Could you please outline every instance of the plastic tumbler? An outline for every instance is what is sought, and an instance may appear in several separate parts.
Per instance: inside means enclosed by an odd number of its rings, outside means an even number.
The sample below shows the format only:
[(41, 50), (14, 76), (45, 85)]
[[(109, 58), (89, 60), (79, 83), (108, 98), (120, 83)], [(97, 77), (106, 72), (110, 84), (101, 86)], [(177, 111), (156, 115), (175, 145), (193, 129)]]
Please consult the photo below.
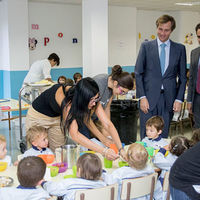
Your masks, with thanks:
[(149, 159), (153, 157), (154, 155), (154, 148), (152, 147), (146, 147), (146, 149), (149, 155)]
[(105, 158), (104, 159), (104, 167), (107, 168), (112, 168), (112, 161)]

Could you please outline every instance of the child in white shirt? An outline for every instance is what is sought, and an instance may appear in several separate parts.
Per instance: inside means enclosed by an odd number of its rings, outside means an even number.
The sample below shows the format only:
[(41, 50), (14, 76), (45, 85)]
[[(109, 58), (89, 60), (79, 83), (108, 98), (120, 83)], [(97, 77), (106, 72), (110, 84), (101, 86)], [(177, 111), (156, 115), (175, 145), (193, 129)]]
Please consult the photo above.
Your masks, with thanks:
[[(172, 166), (178, 157), (188, 149), (190, 148), (190, 142), (186, 137), (182, 136), (175, 136), (177, 137), (173, 137), (169, 145), (166, 146), (160, 149), (156, 155), (154, 156), (153, 161), (154, 165), (161, 169), (162, 170), (160, 175), (159, 178), (160, 181), (163, 186), (163, 182), (164, 178), (166, 172), (169, 171)], [(168, 151), (168, 153), (166, 156), (166, 151)], [(166, 195), (167, 194), (164, 194), (164, 199)]]
[(106, 186), (106, 183), (101, 180), (102, 169), (102, 165), (101, 161), (97, 155), (89, 153), (86, 153), (79, 157), (78, 161), (77, 162), (77, 177), (79, 178), (71, 178), (65, 179), (59, 182), (53, 182), (49, 181), (42, 184), (43, 188), (51, 195), (56, 196), (62, 196), (64, 200), (74, 200), (75, 196), (75, 192), (78, 190), (91, 189), (98, 188)]
[(155, 149), (159, 149), (169, 144), (168, 143), (168, 142), (164, 140), (161, 136), (162, 131), (164, 127), (164, 121), (162, 117), (158, 116), (154, 116), (147, 120), (146, 125), (146, 134), (147, 136), (141, 141), (146, 143), (147, 147), (153, 147)]
[(11, 166), (11, 158), (8, 154), (7, 156), (6, 142), (6, 138), (2, 135), (0, 135), (0, 162), (7, 162), (8, 164), (6, 165)]
[(45, 200), (50, 199), (50, 197), (48, 193), (43, 189), (41, 187), (37, 188), (37, 186), (41, 184), (42, 181), (43, 183), (43, 179), (46, 169), (46, 165), (44, 161), (41, 158), (33, 156), (31, 156), (23, 159), (19, 162), (17, 172), (17, 176), (20, 184), (17, 188), (13, 187), (8, 187), (0, 188), (0, 199), (3, 200)]
[(32, 156), (37, 156), (43, 154), (53, 154), (53, 153), (48, 147), (48, 135), (47, 130), (43, 127), (38, 126), (34, 126), (28, 130), (26, 134), (27, 134), (27, 141), (33, 146), (25, 152), (23, 156), (23, 157)]
[[(121, 185), (122, 181), (125, 179), (131, 179), (146, 176), (151, 174), (155, 172), (153, 168), (147, 164), (148, 160), (148, 153), (146, 149), (140, 144), (136, 143), (134, 143), (129, 146), (127, 154), (128, 162), (129, 166), (128, 167), (126, 166), (119, 168), (115, 170), (110, 174), (107, 173), (103, 174), (103, 178), (106, 183), (110, 185), (110, 184), (119, 183), (119, 186), (118, 199), (120, 199)], [(156, 184), (155, 190), (154, 193), (154, 199), (159, 200), (161, 200), (163, 195), (162, 194), (162, 189), (160, 185), (161, 184)], [(149, 199), (149, 195), (139, 198), (137, 198), (137, 200), (141, 199), (143, 200), (147, 200)]]

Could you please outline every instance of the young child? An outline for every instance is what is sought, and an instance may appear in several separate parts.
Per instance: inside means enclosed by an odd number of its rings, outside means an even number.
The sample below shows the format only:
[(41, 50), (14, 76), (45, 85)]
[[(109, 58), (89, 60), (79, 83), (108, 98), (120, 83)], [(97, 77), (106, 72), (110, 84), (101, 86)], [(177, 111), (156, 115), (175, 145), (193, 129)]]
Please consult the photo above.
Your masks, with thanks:
[(197, 144), (200, 140), (200, 128), (195, 130), (194, 131), (192, 137), (190, 141), (190, 145), (191, 147)]
[(7, 156), (6, 141), (6, 140), (4, 136), (2, 135), (0, 135), (0, 162), (7, 162), (9, 167), (11, 164), (11, 158), (8, 154)]
[(59, 76), (58, 81), (57, 79), (58, 84), (62, 84), (65, 85), (66, 84), (66, 80), (67, 80), (65, 76)]
[(102, 172), (102, 166), (101, 161), (97, 155), (89, 153), (86, 153), (79, 157), (78, 161), (77, 162), (77, 177), (79, 178), (71, 178), (65, 179), (59, 182), (44, 182), (43, 187), (50, 195), (59, 196), (63, 196), (63, 200), (74, 200), (75, 196), (74, 197), (76, 190), (91, 189), (98, 188), (106, 186), (106, 182), (105, 184), (102, 180), (100, 180)]
[(77, 72), (77, 73), (74, 74), (73, 77), (75, 84), (78, 84), (76, 83), (82, 79), (82, 75), (81, 74)]
[(23, 156), (23, 157), (32, 156), (37, 156), (41, 154), (53, 154), (53, 153), (48, 147), (48, 137), (47, 130), (43, 127), (38, 126), (34, 126), (28, 130), (26, 134), (27, 134), (27, 140), (32, 147), (25, 152)]
[(146, 134), (147, 136), (141, 141), (144, 142), (147, 144), (147, 147), (153, 147), (155, 149), (160, 149), (160, 148), (165, 146), (168, 145), (168, 142), (163, 139), (160, 134), (161, 134), (164, 127), (164, 120), (159, 116), (154, 116), (147, 120), (146, 125)]
[[(161, 169), (162, 170), (160, 175), (159, 178), (160, 181), (163, 186), (163, 182), (166, 171), (169, 171), (172, 166), (178, 157), (188, 149), (190, 148), (190, 144), (188, 139), (186, 137), (182, 136), (175, 136), (177, 137), (173, 137), (169, 145), (165, 146), (164, 148), (160, 148), (160, 149), (156, 155), (154, 156), (153, 161), (154, 165)], [(169, 151), (169, 153), (166, 157), (166, 151)], [(164, 195), (166, 195), (165, 193)]]
[[(103, 174), (103, 178), (106, 183), (110, 185), (110, 184), (119, 183), (119, 186), (118, 199), (120, 199), (121, 186), (122, 180), (127, 179), (132, 179), (134, 178), (146, 176), (151, 174), (155, 172), (153, 168), (149, 165), (147, 164), (148, 160), (148, 153), (146, 149), (142, 145), (137, 143), (134, 143), (129, 146), (127, 154), (128, 162), (129, 166), (128, 167), (126, 166), (119, 168), (115, 170), (110, 174), (107, 173)], [(158, 200), (162, 199), (162, 189), (160, 185), (161, 184), (156, 185), (154, 193), (154, 199)], [(149, 199), (149, 195), (144, 197), (140, 197), (143, 199)], [(139, 199), (141, 198), (136, 198)]]
[(17, 188), (13, 187), (8, 187), (0, 188), (0, 199), (3, 200), (15, 200), (13, 199), (20, 200), (25, 200), (29, 199), (42, 200), (50, 199), (50, 197), (48, 193), (40, 187), (40, 188), (35, 187), (39, 185), (40, 185), (43, 180), (44, 175), (46, 170), (46, 165), (44, 161), (41, 158), (33, 156), (32, 156), (25, 158), (20, 161), (18, 166), (17, 173), (18, 180), (20, 184)]

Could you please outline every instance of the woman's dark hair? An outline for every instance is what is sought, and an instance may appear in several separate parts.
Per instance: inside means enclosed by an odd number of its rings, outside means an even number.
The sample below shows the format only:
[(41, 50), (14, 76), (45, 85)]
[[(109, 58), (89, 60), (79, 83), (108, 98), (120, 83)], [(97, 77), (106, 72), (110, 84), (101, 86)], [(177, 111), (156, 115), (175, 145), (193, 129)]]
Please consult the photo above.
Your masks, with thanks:
[(89, 120), (90, 114), (91, 114), (91, 110), (88, 109), (88, 105), (92, 97), (93, 97), (99, 93), (99, 88), (97, 84), (92, 78), (88, 77), (81, 79), (77, 84), (69, 89), (69, 90), (66, 94), (64, 105), (62, 103), (62, 109), (70, 104), (71, 104), (71, 107), (69, 111), (68, 115), (65, 120), (63, 124), (65, 130), (66, 127), (68, 130), (73, 120), (76, 120), (78, 124), (79, 127), (83, 126), (84, 122)]
[(60, 63), (60, 59), (58, 55), (54, 53), (53, 53), (49, 55), (48, 60), (54, 60), (54, 62), (56, 62), (57, 67)]
[(185, 151), (190, 148), (190, 142), (186, 137), (182, 136), (175, 136), (177, 137), (173, 137), (170, 143), (171, 148), (170, 152), (175, 155), (178, 156), (179, 156)]
[(37, 185), (39, 181), (41, 181), (44, 177), (46, 169), (46, 165), (42, 158), (35, 156), (30, 156), (24, 158), (19, 162), (17, 170), (17, 175), (20, 185), (24, 187), (33, 187)]
[(112, 80), (117, 81), (119, 86), (126, 88), (130, 90), (134, 89), (133, 88), (133, 77), (127, 72), (123, 72), (121, 67), (120, 65), (116, 65), (114, 66), (113, 66), (111, 75), (110, 75), (112, 79)]

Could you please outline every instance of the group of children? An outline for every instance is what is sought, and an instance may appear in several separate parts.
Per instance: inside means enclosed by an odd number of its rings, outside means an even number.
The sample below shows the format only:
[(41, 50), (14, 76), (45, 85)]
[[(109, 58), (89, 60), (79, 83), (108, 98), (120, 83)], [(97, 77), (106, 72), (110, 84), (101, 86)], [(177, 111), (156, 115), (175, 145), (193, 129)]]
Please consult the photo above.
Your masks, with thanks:
[[(154, 173), (154, 168), (148, 163), (148, 153), (146, 149), (143, 145), (136, 143), (130, 145), (127, 152), (128, 165), (117, 169), (110, 173), (102, 172), (102, 163), (98, 156), (94, 154), (87, 153), (79, 157), (77, 164), (77, 178), (64, 179), (60, 182), (48, 181), (43, 180), (46, 169), (46, 163), (40, 158), (36, 156), (40, 154), (54, 154), (48, 147), (47, 130), (42, 127), (33, 127), (27, 131), (27, 140), (32, 146), (24, 153), (23, 158), (18, 164), (17, 174), (20, 185), (16, 188), (11, 187), (7, 188), (0, 188), (0, 196), (2, 200), (16, 199), (48, 199), (52, 196), (56, 196), (61, 197), (66, 200), (73, 200), (76, 191), (82, 189), (88, 189), (97, 188), (116, 183), (119, 183), (119, 197), (120, 199), (121, 186), (122, 180), (145, 176)], [(170, 144), (160, 136), (164, 125), (163, 119), (159, 116), (155, 116), (146, 121), (146, 137), (141, 141), (148, 147), (152, 147), (157, 150), (152, 159), (153, 165), (162, 170), (156, 185), (154, 195), (154, 199), (158, 200), (165, 199), (165, 195), (162, 191), (162, 185), (165, 172), (170, 170), (171, 167), (177, 158), (184, 152), (200, 141), (200, 129), (195, 130), (190, 142), (185, 136), (177, 136), (171, 139)], [(8, 165), (11, 165), (11, 157), (5, 154), (7, 153), (6, 146), (6, 141), (4, 137), (0, 135), (0, 161), (8, 162)], [(150, 197), (147, 196), (142, 199), (147, 199)], [(40, 185), (43, 187), (36, 187)]]
[(82, 75), (81, 74), (77, 72), (77, 74), (76, 72), (73, 76), (74, 82), (72, 79), (68, 79), (64, 76), (59, 76), (58, 81), (57, 79), (57, 83), (61, 84), (65, 86), (72, 86), (82, 79)]

